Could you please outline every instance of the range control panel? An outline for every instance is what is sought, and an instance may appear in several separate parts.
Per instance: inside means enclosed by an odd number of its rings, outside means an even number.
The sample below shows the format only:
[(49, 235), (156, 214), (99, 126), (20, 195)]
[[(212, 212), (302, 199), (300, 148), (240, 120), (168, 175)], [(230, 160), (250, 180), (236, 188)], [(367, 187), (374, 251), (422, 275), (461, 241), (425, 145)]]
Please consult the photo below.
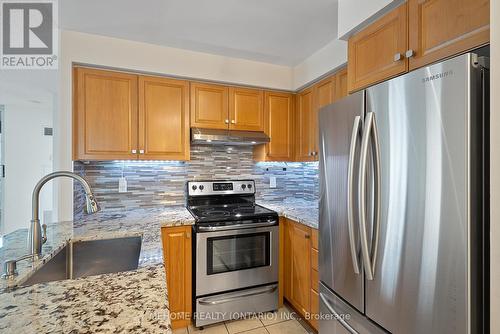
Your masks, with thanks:
[(188, 189), (188, 196), (207, 196), (211, 195), (246, 194), (255, 194), (255, 182), (252, 180), (238, 180), (234, 181), (189, 181), (187, 185)]

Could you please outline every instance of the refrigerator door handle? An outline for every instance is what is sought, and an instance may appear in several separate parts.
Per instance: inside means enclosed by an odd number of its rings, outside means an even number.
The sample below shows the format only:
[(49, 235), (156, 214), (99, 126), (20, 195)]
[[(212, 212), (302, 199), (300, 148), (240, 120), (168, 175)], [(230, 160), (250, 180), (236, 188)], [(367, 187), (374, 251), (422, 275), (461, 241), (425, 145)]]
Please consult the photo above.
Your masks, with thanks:
[(330, 313), (334, 316), (337, 321), (341, 323), (342, 326), (352, 334), (360, 334), (355, 330), (336, 312), (327, 299), (324, 294), (320, 292), (320, 296), (321, 300), (327, 308)]
[(355, 274), (359, 274), (360, 272), (358, 256), (357, 247), (354, 225), (354, 203), (353, 199), (354, 177), (354, 168), (356, 148), (361, 129), (361, 116), (356, 116), (354, 120), (351, 138), (349, 156), (348, 167), (347, 206), (348, 210), (347, 215), (349, 238), (349, 242), (352, 261), (353, 268)]
[(380, 236), (380, 232), (381, 200), (381, 167), (380, 148), (378, 128), (375, 113), (373, 113), (372, 134), (372, 150), (374, 154), (374, 197), (374, 215), (373, 238), (371, 252), (371, 256), (372, 274), (375, 275), (375, 270), (377, 261), (378, 253), (378, 248)]
[[(374, 279), (376, 262), (377, 258), (380, 229), (380, 209), (381, 203), (380, 199), (381, 195), (380, 186), (381, 179), (380, 162), (380, 153), (378, 131), (374, 112), (369, 112), (366, 117), (366, 121), (361, 146), (360, 168), (359, 181), (359, 215), (360, 229), (361, 247), (366, 277), (369, 281)], [(370, 142), (374, 161), (373, 165), (374, 171), (374, 206), (372, 242), (371, 249), (368, 246), (368, 238), (366, 226), (366, 215), (366, 191), (368, 151)]]

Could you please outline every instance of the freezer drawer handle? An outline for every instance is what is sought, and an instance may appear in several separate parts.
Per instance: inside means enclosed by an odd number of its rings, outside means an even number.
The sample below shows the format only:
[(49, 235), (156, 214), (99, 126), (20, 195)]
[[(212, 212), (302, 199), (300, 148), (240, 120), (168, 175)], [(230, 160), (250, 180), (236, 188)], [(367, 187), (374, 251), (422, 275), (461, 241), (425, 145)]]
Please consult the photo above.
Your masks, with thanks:
[[(377, 125), (374, 112), (369, 112), (366, 117), (366, 121), (363, 133), (361, 148), (358, 201), (359, 201), (359, 215), (360, 229), (361, 247), (367, 280), (373, 280), (374, 278), (377, 258), (380, 229), (381, 194), (380, 187), (381, 182), (380, 165), (380, 156), (379, 139)], [(368, 237), (366, 227), (367, 226), (366, 201), (367, 165), (369, 146), (370, 142), (374, 161), (373, 165), (374, 173), (374, 207), (372, 241), (371, 250), (368, 246)]]
[(341, 323), (344, 328), (348, 330), (351, 334), (360, 334), (352, 328), (333, 308), (323, 293), (320, 293), (320, 297), (323, 302), (329, 311), (334, 315), (335, 319)]
[(200, 299), (199, 302), (202, 305), (216, 305), (231, 302), (238, 299), (243, 297), (247, 297), (264, 294), (272, 293), (276, 291), (278, 287), (276, 286), (278, 285), (272, 285), (274, 286), (267, 287), (263, 289), (262, 288), (256, 289), (252, 289), (251, 291), (247, 291), (240, 294), (234, 295), (230, 297), (217, 299), (210, 298)]
[(356, 150), (358, 139), (360, 135), (361, 129), (361, 116), (356, 116), (354, 120), (351, 138), (349, 155), (348, 168), (348, 194), (347, 199), (348, 217), (347, 215), (348, 223), (349, 241), (352, 263), (355, 274), (360, 274), (357, 246), (357, 239), (355, 234), (354, 223), (354, 203), (353, 199), (354, 177), (354, 170), (355, 166), (354, 163)]

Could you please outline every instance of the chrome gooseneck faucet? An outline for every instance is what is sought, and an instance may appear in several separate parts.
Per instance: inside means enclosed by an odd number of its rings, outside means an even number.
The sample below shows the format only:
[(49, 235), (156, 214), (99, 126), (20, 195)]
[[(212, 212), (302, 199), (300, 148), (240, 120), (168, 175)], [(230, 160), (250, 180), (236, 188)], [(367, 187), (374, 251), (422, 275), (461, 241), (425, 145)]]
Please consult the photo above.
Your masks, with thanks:
[(86, 213), (91, 214), (98, 212), (100, 209), (95, 199), (90, 186), (84, 178), (72, 172), (62, 171), (54, 172), (43, 177), (35, 186), (32, 196), (32, 218), (30, 228), (29, 240), (30, 240), (31, 255), (36, 256), (41, 254), (42, 245), (46, 242), (47, 238), (46, 233), (46, 225), (43, 226), (43, 237), (42, 234), (42, 226), (40, 225), (39, 214), (39, 195), (42, 188), (48, 181), (58, 177), (70, 177), (82, 184), (85, 192), (86, 201), (86, 205), (85, 209)]
[(42, 188), (48, 181), (58, 177), (70, 177), (77, 181), (83, 186), (85, 194), (86, 202), (85, 210), (87, 214), (92, 214), (100, 211), (99, 205), (96, 201), (91, 188), (87, 181), (82, 177), (72, 172), (64, 171), (57, 171), (49, 174), (43, 177), (35, 186), (32, 196), (32, 218), (29, 231), (30, 253), (31, 254), (23, 256), (18, 259), (5, 262), (4, 267), (4, 278), (12, 278), (17, 275), (16, 268), (16, 262), (26, 259), (36, 258), (40, 256), (42, 252), (42, 245), (47, 241), (46, 228), (46, 224), (42, 225), (40, 224), (39, 213), (39, 195)]

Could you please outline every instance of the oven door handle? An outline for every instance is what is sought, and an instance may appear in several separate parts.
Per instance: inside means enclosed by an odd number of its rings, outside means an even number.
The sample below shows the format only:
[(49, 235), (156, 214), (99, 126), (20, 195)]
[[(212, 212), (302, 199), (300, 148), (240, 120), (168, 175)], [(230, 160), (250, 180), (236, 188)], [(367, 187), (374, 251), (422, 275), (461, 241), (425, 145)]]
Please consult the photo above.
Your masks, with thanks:
[(206, 231), (210, 232), (217, 231), (222, 231), (239, 229), (246, 228), (252, 228), (263, 227), (272, 226), (277, 224), (277, 220), (275, 220), (263, 223), (258, 223), (238, 224), (226, 226), (200, 226), (198, 227), (199, 231)]
[(215, 305), (227, 303), (238, 299), (243, 297), (247, 297), (264, 294), (272, 293), (276, 291), (278, 287), (277, 285), (273, 285), (273, 286), (262, 288), (253, 289), (249, 291), (241, 292), (243, 293), (236, 294), (230, 297), (220, 298), (204, 298), (197, 301), (202, 305)]

